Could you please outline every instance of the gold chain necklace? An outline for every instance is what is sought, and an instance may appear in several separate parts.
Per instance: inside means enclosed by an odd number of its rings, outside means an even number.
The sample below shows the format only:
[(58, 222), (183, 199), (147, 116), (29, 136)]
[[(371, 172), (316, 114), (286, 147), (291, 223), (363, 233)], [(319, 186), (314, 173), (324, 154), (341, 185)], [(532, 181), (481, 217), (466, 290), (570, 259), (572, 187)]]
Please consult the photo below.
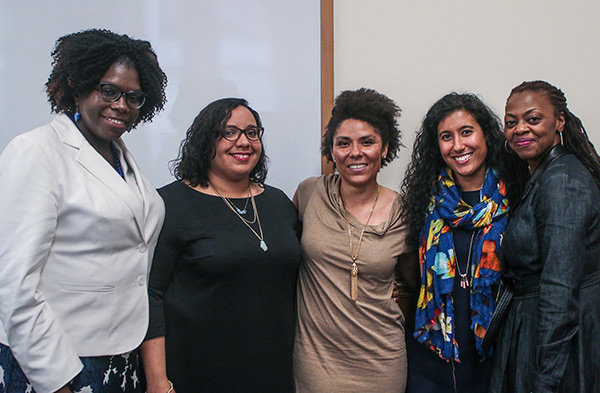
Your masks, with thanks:
[(349, 242), (350, 257), (352, 261), (350, 272), (351, 300), (356, 301), (358, 297), (358, 268), (356, 261), (359, 255), (365, 229), (369, 223), (378, 200), (380, 192), (380, 185), (378, 184), (377, 191), (367, 221), (363, 226), (360, 233), (356, 251), (354, 254), (353, 246), (351, 225), (348, 219), (348, 213), (346, 209), (340, 185), (340, 195), (344, 212), (344, 217), (346, 222)]
[[(269, 249), (264, 239), (263, 232), (254, 197), (251, 192), (250, 186), (248, 189), (249, 195), (254, 212), (254, 220), (251, 222), (247, 220), (243, 217), (241, 215), (228, 199), (221, 194), (212, 184), (213, 183), (208, 182), (209, 185), (232, 211), (237, 215), (240, 219), (254, 234), (260, 241), (260, 248), (265, 252)], [(255, 222), (255, 220), (258, 224), (260, 235), (252, 228), (250, 224)]]
[[(248, 188), (248, 195), (245, 202), (244, 207), (241, 209), (236, 206), (228, 197), (226, 197), (219, 193), (219, 191), (213, 186), (212, 186), (209, 181), (209, 184), (214, 191), (232, 208), (236, 210), (240, 215), (245, 215), (247, 212), (248, 201), (249, 201), (251, 195), (250, 186)], [(252, 221), (246, 220), (247, 222), (251, 223), (251, 224), (255, 222), (256, 218), (256, 216)]]

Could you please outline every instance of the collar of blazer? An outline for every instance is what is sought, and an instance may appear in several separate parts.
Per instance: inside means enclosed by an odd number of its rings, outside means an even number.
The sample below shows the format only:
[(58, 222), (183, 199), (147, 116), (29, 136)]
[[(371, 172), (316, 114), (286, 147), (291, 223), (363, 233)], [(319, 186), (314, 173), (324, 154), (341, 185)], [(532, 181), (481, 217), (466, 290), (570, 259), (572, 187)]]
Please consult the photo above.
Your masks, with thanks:
[(75, 155), (75, 160), (85, 168), (90, 174), (94, 176), (114, 192), (122, 199), (132, 212), (135, 218), (138, 229), (145, 240), (143, 228), (144, 228), (145, 207), (148, 204), (146, 191), (140, 178), (140, 173), (136, 163), (121, 139), (116, 140), (115, 142), (123, 152), (125, 158), (129, 167), (135, 175), (136, 181), (144, 202), (140, 201), (128, 184), (124, 181), (113, 167), (90, 145), (76, 126), (66, 114), (60, 114), (52, 121), (51, 125), (54, 129), (62, 142), (64, 144), (78, 151)]

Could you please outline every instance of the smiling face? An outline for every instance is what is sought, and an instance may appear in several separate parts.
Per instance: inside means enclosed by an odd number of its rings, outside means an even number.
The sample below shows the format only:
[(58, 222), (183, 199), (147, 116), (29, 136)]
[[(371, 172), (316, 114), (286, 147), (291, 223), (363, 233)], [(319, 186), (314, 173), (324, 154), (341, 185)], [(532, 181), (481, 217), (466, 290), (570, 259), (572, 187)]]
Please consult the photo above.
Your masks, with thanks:
[(472, 191), (479, 190), (483, 184), (485, 178), (487, 149), (485, 137), (482, 129), (475, 119), (469, 112), (462, 110), (458, 110), (445, 117), (438, 125), (437, 136), (441, 155), (444, 161), (451, 169), (454, 173), (456, 180), (464, 191)]
[(333, 142), (332, 156), (336, 164), (336, 167), (343, 180), (344, 180), (355, 186), (368, 184), (376, 180), (381, 164), (382, 157), (387, 153), (387, 146), (383, 145), (382, 139), (378, 131), (373, 128), (369, 123), (355, 119), (347, 119), (341, 123), (334, 135)]
[[(107, 150), (110, 142), (119, 138), (126, 130), (132, 126), (139, 115), (139, 109), (132, 109), (127, 104), (124, 95), (114, 102), (105, 101), (98, 90), (94, 90), (88, 94), (74, 98), (81, 117), (77, 122), (78, 127), (88, 142), (98, 151)], [(115, 63), (108, 70), (99, 82), (112, 84), (124, 91), (141, 90), (137, 70), (130, 65), (121, 63)]]
[[(215, 157), (212, 159), (208, 175), (211, 182), (215, 183), (214, 178), (218, 178), (223, 181), (247, 181), (251, 172), (258, 163), (262, 150), (262, 143), (260, 140), (254, 141), (249, 140), (243, 132), (237, 141), (229, 141), (222, 137), (219, 137), (215, 149)], [(244, 131), (249, 126), (257, 126), (256, 120), (250, 111), (245, 106), (239, 106), (232, 111), (231, 115), (226, 124), (228, 126), (234, 126)]]
[(505, 123), (505, 133), (508, 143), (521, 159), (527, 160), (532, 173), (535, 170), (547, 152), (554, 146), (560, 142), (559, 132), (563, 131), (565, 123), (564, 114), (556, 115), (554, 107), (544, 93), (532, 91), (523, 91), (510, 96), (506, 104)]

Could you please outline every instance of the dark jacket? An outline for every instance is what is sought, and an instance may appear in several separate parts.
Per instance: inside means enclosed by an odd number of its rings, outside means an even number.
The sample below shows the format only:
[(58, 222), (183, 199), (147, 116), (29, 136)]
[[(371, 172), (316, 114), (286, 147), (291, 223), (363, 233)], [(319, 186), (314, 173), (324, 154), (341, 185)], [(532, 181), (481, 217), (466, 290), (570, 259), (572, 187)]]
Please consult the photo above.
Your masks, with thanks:
[(600, 192), (590, 173), (575, 156), (559, 145), (553, 148), (534, 173), (527, 185), (521, 202), (509, 224), (505, 233), (503, 244), (506, 261), (502, 271), (515, 288), (516, 292), (499, 336), (490, 392), (536, 392), (600, 392)]

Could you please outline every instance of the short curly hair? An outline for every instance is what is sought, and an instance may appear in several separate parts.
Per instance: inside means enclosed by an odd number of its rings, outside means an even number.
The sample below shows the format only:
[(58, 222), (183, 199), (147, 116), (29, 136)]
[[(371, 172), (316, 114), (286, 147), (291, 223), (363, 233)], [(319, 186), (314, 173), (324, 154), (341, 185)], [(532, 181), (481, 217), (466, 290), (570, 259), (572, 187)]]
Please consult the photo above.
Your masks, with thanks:
[[(216, 153), (216, 144), (222, 136), (222, 132), (231, 116), (232, 111), (241, 106), (247, 108), (252, 114), (258, 127), (263, 127), (258, 113), (251, 108), (246, 100), (241, 98), (225, 98), (210, 103), (199, 113), (186, 133), (186, 138), (181, 142), (180, 151), (178, 157), (170, 162), (172, 172), (177, 179), (188, 181), (193, 188), (199, 184), (204, 187), (208, 186), (208, 175), (210, 164)], [(266, 180), (268, 159), (261, 139), (261, 154), (257, 163), (249, 175), (251, 181), (262, 186)]]
[(333, 162), (332, 152), (334, 136), (341, 123), (348, 119), (355, 119), (363, 121), (369, 124), (380, 134), (384, 146), (388, 146), (387, 155), (380, 160), (382, 168), (397, 157), (399, 147), (403, 146), (400, 141), (401, 135), (397, 120), (402, 111), (392, 99), (372, 89), (362, 88), (357, 90), (347, 90), (339, 94), (335, 101), (331, 117), (326, 127), (326, 131), (322, 141), (321, 152), (329, 162)]
[(167, 77), (160, 67), (156, 55), (148, 41), (133, 39), (125, 35), (119, 35), (108, 30), (98, 29), (91, 29), (63, 36), (56, 41), (52, 56), (53, 60), (52, 64), (53, 68), (46, 85), (46, 92), (53, 112), (58, 113), (64, 112), (70, 114), (76, 111), (75, 97), (85, 95), (96, 89), (100, 80), (113, 64), (123, 64), (134, 67), (138, 74), (141, 89), (147, 96), (146, 102), (141, 108), (133, 127), (142, 122), (150, 121), (156, 113), (163, 109), (166, 102), (165, 90), (167, 83)]
[(471, 114), (481, 128), (485, 138), (487, 150), (485, 161), (487, 167), (495, 170), (499, 177), (506, 185), (511, 208), (519, 201), (523, 183), (528, 177), (527, 167), (513, 152), (512, 156), (504, 147), (505, 139), (500, 120), (496, 114), (475, 95), (467, 93), (463, 94), (454, 92), (446, 95), (433, 104), (428, 111), (416, 136), (410, 163), (407, 169), (401, 188), (404, 200), (404, 216), (409, 228), (408, 243), (416, 247), (419, 243), (418, 236), (425, 222), (427, 208), (434, 192), (433, 188), (439, 176), (441, 169), (447, 166), (440, 153), (438, 137), (438, 126), (445, 118), (458, 111), (464, 111)]

